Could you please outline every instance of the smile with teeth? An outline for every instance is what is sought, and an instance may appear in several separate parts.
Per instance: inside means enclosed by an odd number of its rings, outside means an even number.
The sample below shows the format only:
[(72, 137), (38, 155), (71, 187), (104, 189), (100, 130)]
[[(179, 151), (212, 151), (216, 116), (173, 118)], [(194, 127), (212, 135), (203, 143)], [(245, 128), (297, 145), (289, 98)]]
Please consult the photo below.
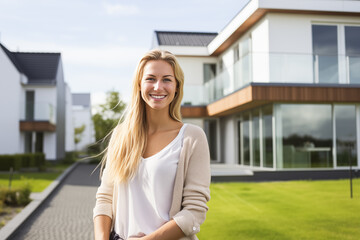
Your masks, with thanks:
[(157, 99), (162, 99), (166, 97), (166, 95), (154, 95), (150, 94), (151, 97)]

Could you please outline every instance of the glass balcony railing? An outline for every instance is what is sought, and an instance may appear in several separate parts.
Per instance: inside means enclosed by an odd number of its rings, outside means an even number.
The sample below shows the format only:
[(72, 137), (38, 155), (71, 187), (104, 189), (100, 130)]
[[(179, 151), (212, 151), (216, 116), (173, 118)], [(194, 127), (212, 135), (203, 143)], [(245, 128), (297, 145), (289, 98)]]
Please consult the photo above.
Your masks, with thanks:
[(295, 53), (256, 53), (252, 52), (243, 56), (235, 63), (231, 66), (225, 69), (214, 78), (203, 84), (203, 86), (185, 86), (183, 103), (187, 103), (193, 105), (205, 105), (221, 98), (245, 86), (251, 82), (264, 83), (293, 83), (316, 84), (360, 84), (360, 56), (330, 55), (297, 54)]
[(28, 103), (24, 104), (26, 105), (22, 105), (20, 120), (25, 121), (48, 121), (51, 123), (55, 124), (55, 108), (52, 104), (43, 102), (37, 102), (33, 103)]
[(192, 105), (196, 105), (194, 106), (201, 105), (205, 105), (209, 102), (207, 100), (206, 102), (207, 96), (205, 96), (205, 90), (204, 86), (200, 85), (184, 85), (184, 93), (182, 103), (182, 105), (188, 105), (186, 106)]

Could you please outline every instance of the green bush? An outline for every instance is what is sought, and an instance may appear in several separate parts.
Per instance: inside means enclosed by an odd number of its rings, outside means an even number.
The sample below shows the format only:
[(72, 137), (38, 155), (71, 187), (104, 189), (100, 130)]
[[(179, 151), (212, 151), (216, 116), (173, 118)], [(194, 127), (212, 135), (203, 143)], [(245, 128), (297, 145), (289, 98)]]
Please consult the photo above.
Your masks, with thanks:
[(77, 157), (77, 152), (73, 151), (69, 152), (67, 152), (65, 153), (65, 157), (63, 161), (65, 163), (74, 163), (76, 161)]
[(46, 170), (46, 167), (45, 154), (41, 153), (34, 153), (33, 156), (34, 161), (33, 166), (38, 168), (40, 172), (41, 171), (42, 171)]
[(17, 154), (13, 155), (0, 155), (0, 170), (3, 171), (9, 171), (12, 166), (13, 170), (19, 170), (22, 166), (22, 160), (21, 155)]
[(0, 155), (0, 171), (9, 171), (11, 167), (16, 171), (20, 170), (22, 168), (38, 168), (40, 171), (45, 169), (45, 155), (42, 153), (28, 153), (24, 154), (4, 155)]
[(24, 185), (20, 187), (11, 189), (5, 188), (4, 187), (0, 189), (0, 206), (4, 204), (8, 205), (9, 206), (24, 206), (28, 204), (31, 200), (30, 198), (31, 190), (31, 186), (25, 179), (24, 181)]

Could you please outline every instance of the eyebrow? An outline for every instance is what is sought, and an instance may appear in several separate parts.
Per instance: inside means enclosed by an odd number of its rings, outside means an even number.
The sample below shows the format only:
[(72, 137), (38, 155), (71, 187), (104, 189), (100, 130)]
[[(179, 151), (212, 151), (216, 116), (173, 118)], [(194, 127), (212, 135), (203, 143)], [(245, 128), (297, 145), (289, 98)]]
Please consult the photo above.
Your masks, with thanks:
[[(151, 74), (146, 74), (146, 76), (148, 76), (157, 77), (155, 75)], [(174, 79), (174, 76), (170, 75), (165, 75), (162, 77), (173, 77)]]

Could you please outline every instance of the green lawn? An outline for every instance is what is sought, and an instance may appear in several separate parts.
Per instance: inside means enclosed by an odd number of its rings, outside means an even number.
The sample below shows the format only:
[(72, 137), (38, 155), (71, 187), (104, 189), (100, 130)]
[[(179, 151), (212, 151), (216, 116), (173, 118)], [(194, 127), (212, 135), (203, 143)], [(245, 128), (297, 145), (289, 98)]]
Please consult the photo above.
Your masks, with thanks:
[[(32, 192), (42, 192), (46, 187), (50, 185), (52, 181), (56, 179), (66, 168), (70, 166), (69, 164), (60, 164), (62, 165), (51, 166), (47, 169), (51, 171), (43, 172), (25, 173), (18, 173), (14, 174), (12, 178), (12, 182), (11, 186), (14, 187), (22, 186), (24, 183), (24, 181), (28, 181), (32, 187)], [(0, 176), (0, 186), (3, 186), (8, 187), (9, 183), (9, 174), (7, 173), (1, 173)]]
[(211, 199), (208, 204), (209, 208), (206, 221), (201, 227), (201, 232), (197, 235), (200, 240), (222, 239), (226, 240), (231, 239), (287, 239), (309, 239), (313, 240), (320, 239), (330, 240), (360, 239), (360, 178), (354, 181), (354, 198), (350, 200), (349, 180), (319, 181), (300, 181), (253, 183), (212, 183), (211, 188)]

